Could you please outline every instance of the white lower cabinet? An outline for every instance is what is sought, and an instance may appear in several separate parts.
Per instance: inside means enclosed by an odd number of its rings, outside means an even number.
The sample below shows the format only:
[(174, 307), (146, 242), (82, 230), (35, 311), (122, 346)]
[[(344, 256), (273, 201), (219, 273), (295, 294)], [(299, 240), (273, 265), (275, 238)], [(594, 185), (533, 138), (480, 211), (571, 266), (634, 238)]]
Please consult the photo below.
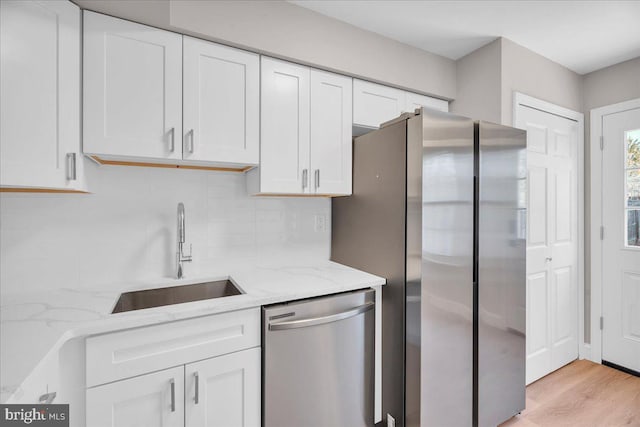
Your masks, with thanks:
[(86, 399), (87, 427), (256, 427), (260, 426), (261, 412), (260, 375), (261, 353), (260, 348), (254, 348), (127, 379), (88, 389)]
[(179, 427), (184, 425), (184, 366), (176, 367), (88, 389), (86, 399), (87, 427)]
[(258, 427), (261, 422), (261, 357), (260, 338), (260, 308), (241, 310), (119, 331), (88, 337), (85, 342), (86, 372), (86, 426), (91, 427), (183, 427)]
[(186, 365), (185, 370), (185, 406), (186, 410), (185, 425), (189, 427), (258, 427), (261, 423), (261, 368), (261, 348), (254, 348)]

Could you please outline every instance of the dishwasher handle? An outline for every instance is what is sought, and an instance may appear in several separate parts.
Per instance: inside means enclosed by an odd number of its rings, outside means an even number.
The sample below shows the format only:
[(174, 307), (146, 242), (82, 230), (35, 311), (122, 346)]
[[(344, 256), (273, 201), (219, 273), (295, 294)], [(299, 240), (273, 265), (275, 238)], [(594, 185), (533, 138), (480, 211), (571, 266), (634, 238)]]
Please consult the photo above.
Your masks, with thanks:
[(362, 305), (346, 311), (320, 317), (308, 318), (290, 321), (271, 323), (269, 325), (269, 330), (284, 330), (307, 327), (329, 323), (353, 317), (366, 312), (374, 308), (375, 302), (369, 302)]

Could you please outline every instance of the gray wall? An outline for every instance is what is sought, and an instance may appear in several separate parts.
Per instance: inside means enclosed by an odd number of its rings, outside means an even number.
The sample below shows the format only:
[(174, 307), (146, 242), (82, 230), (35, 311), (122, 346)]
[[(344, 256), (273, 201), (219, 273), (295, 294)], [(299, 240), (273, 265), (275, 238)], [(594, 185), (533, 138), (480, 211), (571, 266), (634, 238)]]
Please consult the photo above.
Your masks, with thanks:
[(453, 112), (463, 115), (506, 125), (512, 126), (513, 92), (517, 91), (577, 111), (582, 111), (582, 76), (548, 59), (505, 38), (499, 38), (493, 42), (465, 56), (457, 61), (457, 97), (450, 107)]
[(587, 114), (591, 109), (613, 104), (640, 97), (640, 57), (611, 66), (585, 75), (583, 79), (584, 89), (584, 110)]
[(457, 114), (476, 119), (480, 119), (495, 123), (500, 123), (501, 119), (501, 38), (496, 40), (459, 59), (456, 65), (457, 93), (455, 101), (450, 104), (451, 111)]
[(582, 112), (582, 76), (561, 65), (507, 39), (502, 38), (502, 54), (501, 73), (502, 77), (501, 98), (501, 124), (512, 126), (513, 100), (513, 92), (517, 91), (578, 112)]
[(282, 1), (216, 1), (210, 2), (187, 0), (176, 1), (162, 0), (135, 0), (123, 1), (101, 0), (73, 0), (84, 8), (239, 47), (281, 58), (354, 76), (445, 99), (454, 99), (456, 94), (456, 61), (415, 48), (298, 6)]

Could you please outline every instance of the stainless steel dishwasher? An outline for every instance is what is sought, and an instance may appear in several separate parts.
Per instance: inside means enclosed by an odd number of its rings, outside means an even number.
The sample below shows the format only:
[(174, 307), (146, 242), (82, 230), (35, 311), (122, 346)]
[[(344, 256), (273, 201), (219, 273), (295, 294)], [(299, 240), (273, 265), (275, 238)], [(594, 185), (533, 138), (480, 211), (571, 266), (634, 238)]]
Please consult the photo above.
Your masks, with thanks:
[(374, 425), (374, 291), (369, 289), (263, 307), (263, 427), (369, 427)]

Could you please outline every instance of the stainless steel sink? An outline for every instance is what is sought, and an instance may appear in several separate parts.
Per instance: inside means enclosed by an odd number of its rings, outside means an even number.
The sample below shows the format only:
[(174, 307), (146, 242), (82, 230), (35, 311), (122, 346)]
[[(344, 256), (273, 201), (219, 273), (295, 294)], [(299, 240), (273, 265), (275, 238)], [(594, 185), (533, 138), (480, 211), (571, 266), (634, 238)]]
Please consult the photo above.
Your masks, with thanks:
[(121, 294), (112, 312), (117, 313), (162, 306), (230, 296), (243, 294), (243, 292), (229, 279), (217, 281), (145, 290), (129, 292)]

